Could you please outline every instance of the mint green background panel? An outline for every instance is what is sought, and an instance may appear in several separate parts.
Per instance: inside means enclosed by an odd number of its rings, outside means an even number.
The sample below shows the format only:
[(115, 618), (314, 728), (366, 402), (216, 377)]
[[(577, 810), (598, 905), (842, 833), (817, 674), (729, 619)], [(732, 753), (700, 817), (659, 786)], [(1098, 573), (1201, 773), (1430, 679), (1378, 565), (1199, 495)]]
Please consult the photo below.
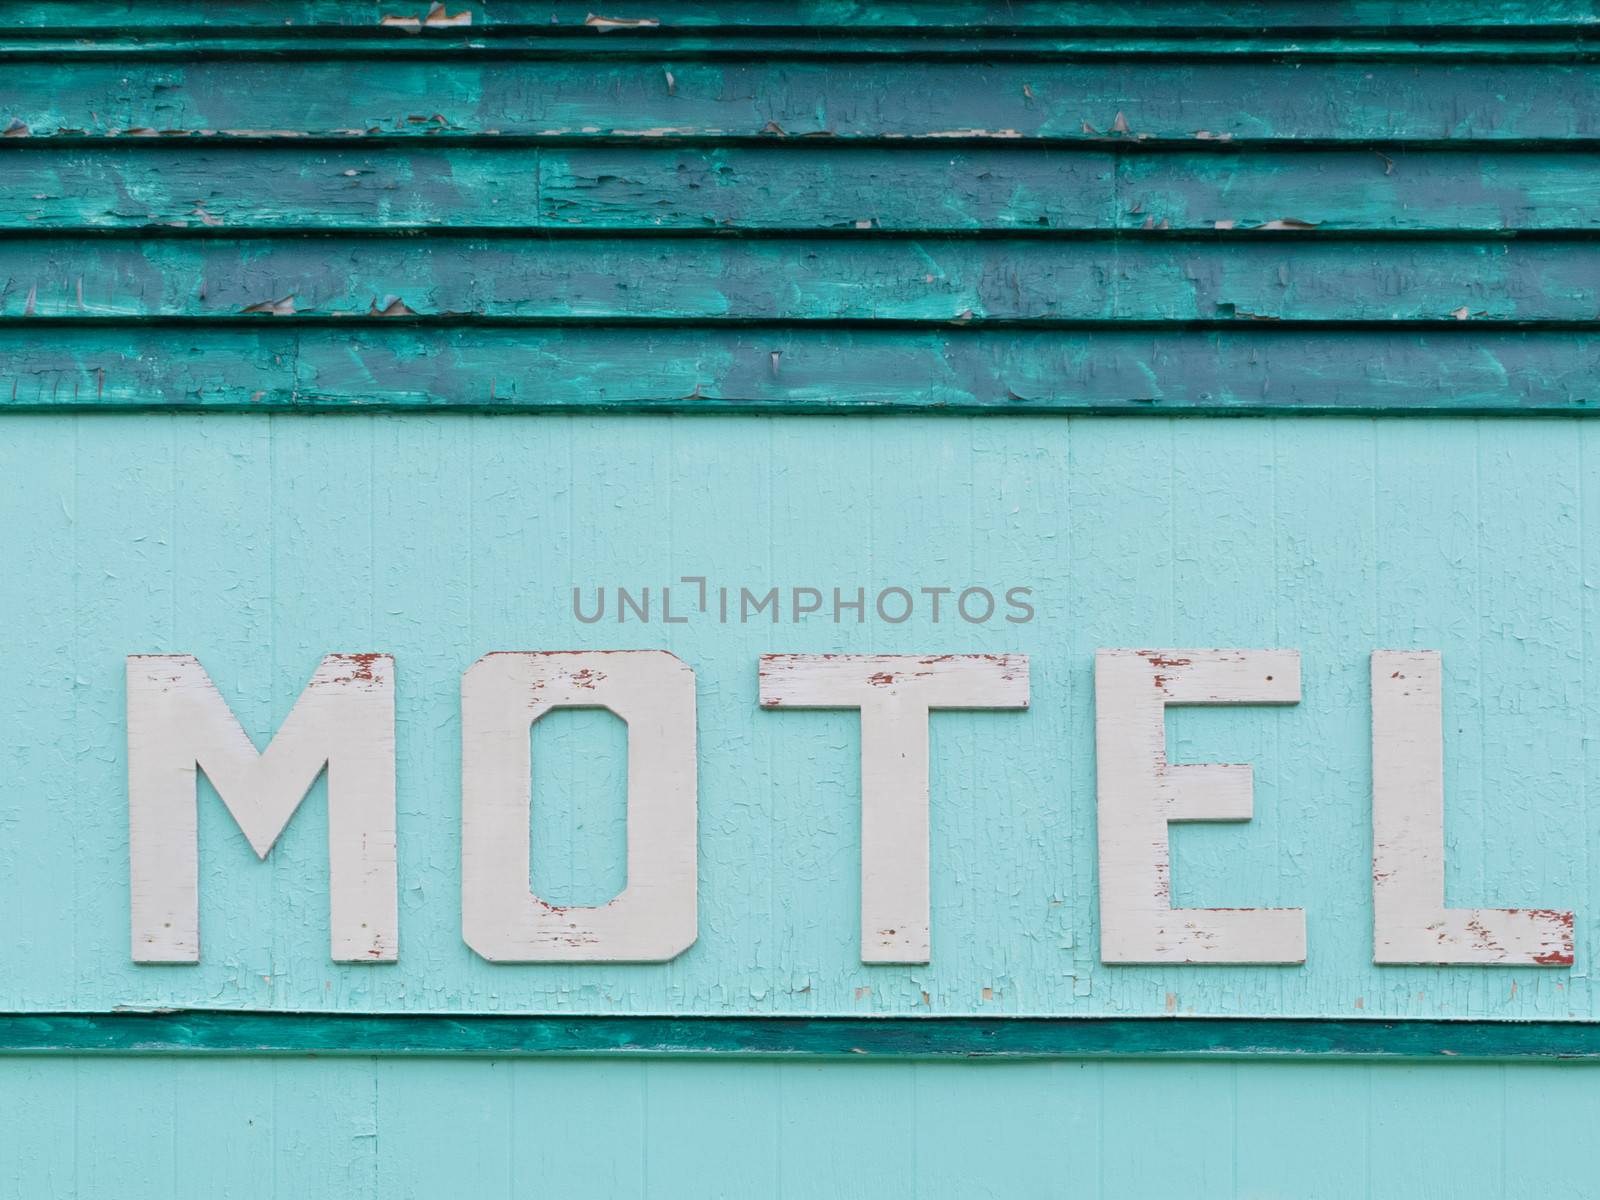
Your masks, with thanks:
[[(1600, 522), (1596, 432), (1586, 421), (1018, 419), (455, 416), (11, 416), (0, 469), (7, 496), (5, 606), (28, 617), (4, 631), (6, 771), (0, 907), (10, 914), (0, 1001), (6, 1009), (103, 1011), (122, 1005), (327, 1011), (645, 1014), (1160, 1014), (1594, 1019), (1599, 837), (1591, 814), (1600, 745), (1594, 534)], [(460, 940), (459, 679), (466, 666), (491, 649), (671, 649), (697, 670), (700, 773), (700, 940), (668, 965), (490, 965)], [(265, 863), (258, 863), (216, 797), (201, 789), (202, 963), (136, 967), (128, 956), (124, 654), (195, 652), (258, 741), (273, 732), (325, 652), (385, 651), (397, 656), (401, 952), (394, 966), (328, 961), (324, 784), (319, 784)], [(1297, 647), (1305, 677), (1299, 706), (1176, 711), (1168, 719), (1173, 760), (1255, 763), (1256, 815), (1249, 824), (1174, 828), (1176, 905), (1305, 907), (1310, 954), (1304, 967), (1103, 967), (1098, 961), (1092, 657), (1098, 647)], [(855, 714), (760, 711), (755, 662), (765, 652), (1026, 652), (1033, 674), (1031, 710), (932, 716), (933, 963), (922, 968), (859, 963), (859, 734)], [(1369, 652), (1436, 647), (1445, 662), (1447, 895), (1453, 904), (1572, 908), (1578, 913), (1575, 968), (1381, 968), (1371, 965)], [(1030, 586), (1038, 616), (1028, 623), (940, 621), (714, 619), (579, 623), (571, 588), (662, 586), (688, 574), (739, 587)], [(622, 729), (598, 714), (570, 714), (535, 732), (534, 876), (556, 901), (601, 902), (621, 886)]]
[(906, 1195), (928, 1200), (1164, 1197), (1269, 1200), (1455, 1200), (1460, 1197), (1581, 1199), (1593, 1195), (1592, 1170), (1571, 1165), (1599, 1116), (1593, 1070), (1546, 1066), (1265, 1063), (1046, 1062), (1021, 1064), (815, 1063), (348, 1060), (208, 1060), (192, 1059), (0, 1060), (0, 1196), (25, 1200), (46, 1196), (114, 1196), (124, 1200), (197, 1200), (316, 1196), (379, 1200), (430, 1200), (434, 1197), (679, 1197), (850, 1200)]

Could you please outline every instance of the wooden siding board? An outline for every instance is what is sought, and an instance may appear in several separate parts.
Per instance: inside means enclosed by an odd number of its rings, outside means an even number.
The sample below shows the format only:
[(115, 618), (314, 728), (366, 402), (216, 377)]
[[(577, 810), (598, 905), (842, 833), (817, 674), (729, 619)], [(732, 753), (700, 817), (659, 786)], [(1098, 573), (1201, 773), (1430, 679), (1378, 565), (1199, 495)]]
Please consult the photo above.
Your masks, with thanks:
[(445, 66), (478, 60), (608, 65), (673, 62), (740, 63), (769, 60), (791, 63), (940, 62), (1031, 63), (1136, 62), (1301, 64), (1320, 61), (1575, 64), (1600, 60), (1600, 45), (1583, 26), (1522, 27), (1248, 28), (1235, 30), (1147, 26), (1056, 28), (946, 26), (857, 28), (844, 38), (819, 37), (819, 29), (748, 22), (723, 26), (678, 26), (619, 31), (545, 24), (515, 27), (436, 26), (421, 32), (380, 27), (282, 27), (278, 30), (151, 28), (140, 32), (16, 29), (0, 30), (0, 53), (10, 63), (136, 62), (171, 64), (229, 61), (239, 63), (292, 58), (307, 62), (383, 60)]
[[(1586, 29), (1600, 23), (1590, 0), (1430, 0), (1424, 25), (1409, 24), (1418, 17), (1417, 5), (1402, 0), (1279, 0), (1227, 3), (1220, 0), (1090, 0), (1066, 5), (1058, 0), (1013, 0), (1003, 5), (966, 0), (873, 3), (857, 0), (660, 0), (606, 28), (586, 23), (594, 15), (591, 5), (563, 0), (463, 0), (447, 7), (450, 16), (470, 15), (468, 26), (450, 26), (440, 19), (416, 32), (426, 37), (492, 34), (507, 29), (554, 30), (596, 38), (648, 37), (672, 28), (741, 29), (756, 27), (843, 29), (860, 34), (882, 31), (905, 33), (932, 28), (1027, 29), (1271, 28), (1318, 29), (1452, 28), (1503, 31), (1522, 36), (1548, 29)], [(77, 30), (96, 37), (117, 29), (136, 34), (175, 27), (199, 36), (233, 36), (244, 30), (292, 28), (308, 31), (366, 29), (398, 41), (411, 32), (402, 24), (383, 25), (384, 19), (415, 17), (420, 27), (430, 5), (377, 0), (297, 0), (266, 7), (252, 0), (108, 0), (51, 0), (19, 10), (9, 27), (48, 34)], [(658, 23), (629, 29), (626, 20)]]
[(1600, 137), (1600, 63), (1307, 62), (1274, 68), (1293, 75), (1293, 85), (1262, 88), (1263, 63), (883, 61), (630, 62), (597, 71), (592, 65), (475, 57), (443, 66), (378, 56), (362, 60), (317, 61), (300, 58), (150, 64), (14, 62), (0, 77), (0, 120), (15, 138), (230, 136), (358, 140), (370, 133), (398, 139), (583, 136), (719, 139), (814, 136), (840, 140), (984, 138), (1079, 143), (1116, 139), (1188, 143), (1225, 138), (1240, 144), (1354, 141), (1391, 143), (1591, 142)]
[(1591, 236), (1600, 226), (1589, 158), (1560, 153), (1348, 150), (1247, 154), (1207, 151), (1121, 153), (1106, 148), (1051, 154), (993, 145), (936, 149), (904, 145), (880, 152), (795, 145), (709, 149), (689, 147), (481, 148), (445, 147), (265, 148), (206, 144), (0, 150), (0, 183), (17, 201), (0, 213), (0, 235), (151, 233), (212, 237), (327, 232), (475, 231), (558, 235), (649, 234), (740, 236), (1099, 236), (1114, 231), (1129, 238), (1204, 235), (1302, 241), (1329, 234), (1494, 239), (1521, 234)]
[(1595, 325), (1600, 319), (1600, 241), (1429, 242), (1148, 240), (1069, 241), (928, 238), (863, 240), (630, 238), (543, 241), (451, 236), (386, 238), (0, 240), (0, 319), (56, 322), (53, 327), (179, 321), (240, 330), (292, 317), (299, 322), (433, 322), (444, 337), (456, 323), (777, 323), (1146, 324), (1154, 328), (1181, 323), (1454, 323)]
[(366, 408), (404, 410), (766, 412), (879, 411), (1340, 413), (1587, 413), (1599, 403), (1600, 343), (1593, 334), (1456, 328), (1392, 333), (1350, 330), (1320, 334), (1260, 328), (1205, 332), (1122, 330), (1005, 331), (809, 330), (790, 328), (461, 328), (444, 342), (427, 329), (298, 327), (288, 322), (247, 333), (159, 327), (116, 331), (0, 328), (0, 411), (204, 410), (271, 411)]

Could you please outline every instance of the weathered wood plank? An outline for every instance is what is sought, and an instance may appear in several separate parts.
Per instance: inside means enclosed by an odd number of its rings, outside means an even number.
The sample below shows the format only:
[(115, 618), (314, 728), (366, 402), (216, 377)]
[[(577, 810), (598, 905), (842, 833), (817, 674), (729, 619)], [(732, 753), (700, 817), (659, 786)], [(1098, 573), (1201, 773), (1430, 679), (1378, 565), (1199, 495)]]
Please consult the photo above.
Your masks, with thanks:
[(1457, 322), (1594, 324), (1600, 321), (1600, 243), (1585, 241), (1306, 241), (1145, 240), (637, 238), (551, 241), (442, 235), (432, 237), (0, 239), (0, 320), (80, 322), (159, 319), (243, 323), (292, 316), (301, 321), (623, 321), (663, 325), (681, 322), (925, 322), (998, 323)]
[(1003, 5), (964, 0), (876, 3), (859, 0), (662, 0), (610, 18), (596, 18), (591, 5), (560, 0), (460, 0), (428, 21), (430, 2), (398, 3), (393, 0), (302, 0), (265, 6), (254, 0), (108, 0), (52, 0), (9, 15), (13, 30), (146, 31), (177, 28), (203, 35), (274, 28), (405, 31), (414, 27), (429, 36), (469, 27), (475, 34), (523, 27), (575, 29), (613, 38), (673, 28), (763, 27), (844, 28), (858, 35), (880, 30), (1066, 28), (1160, 29), (1177, 27), (1339, 29), (1354, 27), (1508, 28), (1519, 32), (1541, 28), (1594, 26), (1600, 18), (1588, 0), (1431, 0), (1421, 23), (1417, 6), (1400, 0), (1286, 0), (1222, 3), (1211, 0), (1087, 0), (1066, 5), (1058, 0), (1013, 0)]
[(89, 40), (80, 29), (58, 37), (42, 31), (0, 32), (0, 52), (10, 63), (163, 62), (270, 59), (331, 60), (423, 60), (444, 69), (477, 59), (601, 63), (662, 61), (735, 62), (757, 58), (825, 62), (979, 60), (986, 62), (1120, 60), (1205, 62), (1248, 61), (1281, 65), (1321, 60), (1575, 63), (1600, 61), (1600, 46), (1584, 30), (1559, 27), (1491, 37), (1481, 28), (1449, 32), (1409, 29), (1231, 31), (1095, 29), (1081, 31), (953, 29), (842, 31), (842, 38), (818, 37), (819, 29), (651, 28), (647, 36), (621, 37), (582, 28), (543, 25), (504, 31), (464, 26), (428, 30), (429, 37), (411, 37), (391, 26), (355, 31), (298, 29), (274, 36), (264, 31), (236, 30), (221, 38), (207, 31), (108, 32)]
[(374, 1016), (207, 1011), (159, 1013), (6, 1014), (0, 1017), (0, 1054), (221, 1054), (592, 1056), (696, 1055), (701, 1057), (1056, 1058), (1220, 1058), (1490, 1060), (1552, 1059), (1600, 1062), (1600, 1024), (1583, 1022), (1185, 1018), (691, 1018), (649, 1017)]
[(395, 409), (828, 412), (839, 411), (1266, 413), (1286, 410), (1310, 413), (1587, 413), (1600, 406), (1600, 337), (1584, 334), (1477, 330), (1305, 333), (1254, 324), (1240, 331), (941, 331), (801, 329), (463, 328), (446, 338), (415, 328), (286, 327), (234, 332), (157, 325), (109, 331), (0, 327), (0, 410), (183, 409)]
[(233, 231), (381, 231), (407, 229), (686, 232), (843, 232), (852, 234), (999, 231), (1037, 236), (1116, 230), (1162, 235), (1195, 232), (1302, 237), (1323, 233), (1444, 234), (1451, 236), (1600, 229), (1600, 197), (1587, 156), (1542, 152), (1374, 151), (1220, 152), (1204, 150), (1125, 153), (1097, 148), (1051, 155), (1002, 144), (941, 149), (903, 144), (884, 152), (841, 151), (813, 144), (713, 148), (676, 146), (567, 148), (410, 146), (331, 148), (206, 144), (44, 148), (0, 154), (0, 189), (14, 201), (0, 209), (0, 231), (183, 230), (219, 237)]
[(1257, 62), (1161, 64), (1130, 62), (697, 62), (671, 59), (621, 63), (599, 72), (590, 65), (476, 58), (442, 69), (431, 63), (390, 60), (379, 51), (363, 62), (274, 59), (163, 64), (15, 62), (0, 77), (0, 125), (13, 137), (228, 135), (267, 138), (597, 137), (707, 139), (813, 136), (858, 141), (909, 139), (1029, 139), (1068, 144), (1114, 139), (1185, 143), (1226, 138), (1242, 143), (1590, 141), (1600, 136), (1600, 64), (1312, 62), (1272, 67)]

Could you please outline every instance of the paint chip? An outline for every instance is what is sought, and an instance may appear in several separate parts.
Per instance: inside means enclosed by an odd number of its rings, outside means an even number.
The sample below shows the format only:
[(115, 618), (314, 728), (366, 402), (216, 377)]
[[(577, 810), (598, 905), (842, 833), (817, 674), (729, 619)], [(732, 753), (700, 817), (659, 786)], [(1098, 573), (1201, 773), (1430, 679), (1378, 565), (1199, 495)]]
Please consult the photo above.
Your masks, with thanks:
[(278, 299), (259, 302), (248, 306), (241, 310), (241, 314), (261, 314), (277, 316), (287, 316), (294, 315), (296, 311), (293, 301), (295, 297), (291, 294)]
[(379, 317), (403, 317), (420, 315), (417, 311), (409, 307), (399, 296), (387, 295), (383, 299), (381, 308), (376, 300), (372, 301), (370, 305), (368, 315)]
[(424, 28), (470, 27), (472, 23), (472, 13), (466, 10), (453, 15), (446, 12), (444, 3), (434, 0), (424, 17), (387, 15), (381, 18), (380, 25), (385, 27), (398, 28), (411, 32), (417, 32)]
[(585, 25), (603, 32), (618, 29), (654, 28), (660, 26), (660, 20), (653, 18), (610, 18), (589, 13), (584, 20)]

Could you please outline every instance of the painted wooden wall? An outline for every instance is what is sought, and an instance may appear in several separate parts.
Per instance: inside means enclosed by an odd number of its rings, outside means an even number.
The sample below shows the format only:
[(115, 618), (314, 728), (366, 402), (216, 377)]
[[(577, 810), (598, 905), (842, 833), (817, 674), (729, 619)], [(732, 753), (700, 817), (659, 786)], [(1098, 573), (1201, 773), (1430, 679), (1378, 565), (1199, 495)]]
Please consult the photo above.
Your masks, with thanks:
[(875, 1197), (1124, 1199), (1173, 1196), (1202, 1200), (1345, 1200), (1350, 1196), (1421, 1200), (1492, 1196), (1583, 1200), (1594, 1195), (1593, 1169), (1583, 1158), (1596, 1118), (1594, 1070), (1553, 1065), (1296, 1063), (1040, 1062), (1009, 1064), (697, 1062), (112, 1058), (0, 1060), (0, 1136), (10, 1141), (0, 1197), (101, 1196), (161, 1200), (328, 1197), (368, 1200), (564, 1197), (868, 1200)]
[[(245, 1009), (750, 1014), (1223, 1014), (1305, 1016), (1600, 1018), (1590, 967), (1600, 931), (1600, 826), (1590, 811), (1600, 780), (1600, 593), (1595, 586), (1600, 425), (1577, 419), (841, 417), (179, 414), (8, 415), (0, 473), (14, 520), (3, 527), (6, 608), (30, 616), (7, 633), (8, 822), (0, 885), (16, 957), (0, 979), (0, 1005), (11, 1010), (106, 1011), (122, 1004)], [(696, 668), (699, 704), (700, 940), (667, 965), (492, 965), (461, 941), (459, 692), (464, 669), (491, 649), (668, 648)], [(396, 655), (399, 754), (400, 958), (394, 965), (329, 962), (325, 782), (262, 865), (216, 801), (201, 804), (201, 963), (141, 966), (128, 958), (125, 653), (196, 653), (257, 739), (277, 729), (323, 654), (336, 650)], [(1173, 828), (1175, 904), (1306, 908), (1309, 956), (1304, 967), (1101, 966), (1098, 937), (1092, 660), (1097, 646), (1298, 647), (1305, 683), (1298, 706), (1174, 711), (1168, 718), (1174, 761), (1255, 763), (1257, 813), (1251, 822)], [(863, 966), (859, 953), (859, 718), (848, 712), (767, 712), (757, 706), (760, 653), (1028, 653), (1031, 710), (932, 716), (933, 961), (925, 967)], [(1452, 903), (1577, 910), (1575, 968), (1374, 967), (1371, 941), (1369, 652), (1392, 647), (1441, 649), (1446, 664), (1448, 885)], [(1034, 588), (1035, 621), (881, 620), (699, 619), (680, 624), (576, 620), (571, 588), (660, 586), (688, 573), (763, 592), (771, 585)], [(553, 902), (601, 903), (622, 883), (620, 732), (609, 719), (572, 714), (536, 733), (535, 877)]]
[[(46, 0), (0, 22), (0, 1134), (0, 1196), (354, 1195), (615, 1196), (1585, 1196), (1596, 1184), (1572, 1157), (1600, 1113), (1592, 1066), (1488, 1059), (1596, 1052), (1600, 910), (1600, 432), (1587, 418), (1600, 376), (1600, 63), (1589, 2), (856, 3), (667, 1), (603, 14), (573, 4)], [(671, 648), (698, 672), (701, 937), (667, 966), (491, 966), (460, 941), (460, 672), (489, 649)], [(398, 657), (401, 956), (392, 966), (330, 964), (323, 783), (262, 865), (207, 788), (201, 803), (203, 962), (154, 968), (129, 961), (124, 654), (194, 652), (258, 742), (275, 730), (324, 652), (386, 651)], [(1304, 698), (1295, 708), (1172, 713), (1173, 758), (1256, 764), (1253, 821), (1173, 829), (1176, 903), (1305, 907), (1310, 957), (1299, 967), (1108, 967), (1098, 961), (1091, 653), (1112, 645), (1292, 646), (1303, 652)], [(933, 963), (866, 968), (858, 961), (859, 733), (850, 713), (757, 711), (758, 653), (1026, 652), (1033, 707), (933, 719)], [(938, 1040), (907, 1025), (852, 1062), (858, 1030), (812, 1037), (824, 1061), (548, 1059), (491, 1039), (480, 1058), (280, 1053), (341, 1047), (332, 1014), (384, 1015), (383, 1045), (449, 1049), (441, 1014), (713, 1017), (730, 1039), (754, 1017), (1035, 1017), (1288, 1019), (1226, 1063), (1154, 1041), (1007, 1063), (911, 1061)], [(1565, 968), (1374, 967), (1371, 960), (1369, 652), (1444, 651), (1450, 902), (1576, 910), (1577, 963)], [(736, 588), (1031, 587), (1035, 621), (582, 623), (571, 589), (664, 587), (688, 574)], [(600, 714), (571, 712), (536, 730), (533, 883), (551, 899), (595, 903), (622, 882), (622, 729)], [(153, 1008), (234, 1014), (158, 1026), (115, 1014)], [(1337, 1062), (1359, 1031), (1400, 1061)], [(258, 1011), (301, 1022), (284, 1043), (246, 1023)]]

